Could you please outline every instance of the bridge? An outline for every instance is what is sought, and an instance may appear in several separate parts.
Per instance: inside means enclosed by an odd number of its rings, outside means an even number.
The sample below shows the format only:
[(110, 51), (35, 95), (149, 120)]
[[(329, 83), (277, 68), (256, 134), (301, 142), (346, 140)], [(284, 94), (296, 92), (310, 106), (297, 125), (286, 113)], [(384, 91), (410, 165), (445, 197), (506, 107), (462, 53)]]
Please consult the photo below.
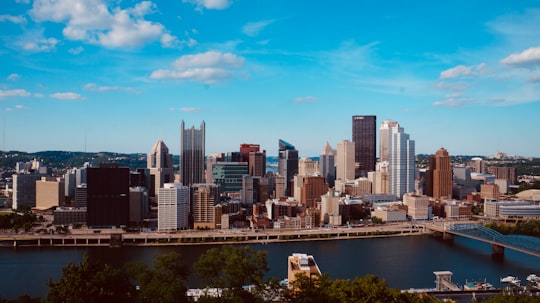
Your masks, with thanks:
[(538, 257), (540, 257), (540, 238), (517, 235), (504, 235), (494, 230), (479, 224), (471, 223), (459, 223), (445, 222), (441, 224), (433, 223), (425, 223), (419, 226), (435, 232), (442, 233), (444, 239), (453, 239), (454, 236), (459, 236), (476, 240), (491, 244), (493, 255), (504, 255), (504, 249), (506, 248), (510, 249)]

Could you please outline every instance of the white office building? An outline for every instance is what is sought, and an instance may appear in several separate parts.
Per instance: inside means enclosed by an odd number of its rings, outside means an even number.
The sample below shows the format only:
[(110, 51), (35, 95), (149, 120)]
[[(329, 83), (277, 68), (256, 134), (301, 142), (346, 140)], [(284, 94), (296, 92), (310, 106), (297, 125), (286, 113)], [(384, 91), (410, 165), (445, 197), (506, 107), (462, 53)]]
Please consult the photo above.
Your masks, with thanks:
[(392, 194), (401, 199), (405, 193), (410, 193), (414, 192), (415, 186), (415, 141), (410, 139), (409, 134), (404, 133), (404, 128), (397, 126), (394, 127), (390, 126), (390, 132), (388, 146), (389, 151), (388, 168), (389, 193)]
[(179, 183), (165, 183), (162, 188), (159, 189), (158, 198), (158, 230), (176, 230), (188, 228), (188, 217), (190, 201), (189, 200), (189, 188)]

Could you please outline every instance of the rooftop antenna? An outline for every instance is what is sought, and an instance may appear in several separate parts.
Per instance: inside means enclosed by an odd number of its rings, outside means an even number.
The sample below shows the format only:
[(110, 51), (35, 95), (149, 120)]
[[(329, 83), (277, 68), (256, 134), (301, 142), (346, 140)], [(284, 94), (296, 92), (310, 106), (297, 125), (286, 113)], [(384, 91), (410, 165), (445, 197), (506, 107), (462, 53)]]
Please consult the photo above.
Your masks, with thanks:
[(87, 150), (87, 130), (85, 127), (84, 134), (84, 151), (86, 154)]

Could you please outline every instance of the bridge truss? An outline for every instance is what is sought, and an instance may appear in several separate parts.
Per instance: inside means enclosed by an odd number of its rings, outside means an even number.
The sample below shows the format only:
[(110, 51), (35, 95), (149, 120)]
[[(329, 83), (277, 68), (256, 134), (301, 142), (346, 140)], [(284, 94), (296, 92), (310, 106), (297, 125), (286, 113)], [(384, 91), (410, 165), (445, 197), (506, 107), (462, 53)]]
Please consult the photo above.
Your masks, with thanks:
[(504, 235), (490, 228), (476, 224), (447, 224), (445, 227), (446, 231), (456, 235), (480, 240), (504, 247), (540, 257), (540, 238), (518, 235)]

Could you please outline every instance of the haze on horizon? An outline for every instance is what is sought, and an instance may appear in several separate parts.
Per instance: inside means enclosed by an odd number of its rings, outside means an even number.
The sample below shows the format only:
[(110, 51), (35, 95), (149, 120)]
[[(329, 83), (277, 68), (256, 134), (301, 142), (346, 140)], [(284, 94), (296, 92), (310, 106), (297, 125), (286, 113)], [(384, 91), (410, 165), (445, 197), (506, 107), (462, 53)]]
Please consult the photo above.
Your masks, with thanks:
[(445, 147), (451, 155), (493, 155), (500, 151), (510, 155), (540, 157), (538, 125), (540, 101), (540, 8), (537, 1), (464, 1), (440, 2), (426, 1), (383, 3), (372, 1), (344, 1), (181, 0), (163, 1), (51, 0), (5, 0), (0, 10), (0, 103), (2, 110), (3, 137), (1, 149), (32, 152), (51, 150), (134, 153), (148, 153), (158, 139), (162, 139), (174, 155), (179, 153), (180, 122), (197, 127), (203, 119), (206, 123), (206, 153), (236, 151), (242, 143), (258, 143), (270, 156), (277, 156), (278, 138), (294, 144), (301, 157), (319, 156), (327, 141), (335, 148), (338, 141), (351, 138), (351, 116), (356, 115), (377, 115), (377, 125), (388, 119), (397, 121), (416, 143), (416, 154), (433, 154), (439, 147)]

